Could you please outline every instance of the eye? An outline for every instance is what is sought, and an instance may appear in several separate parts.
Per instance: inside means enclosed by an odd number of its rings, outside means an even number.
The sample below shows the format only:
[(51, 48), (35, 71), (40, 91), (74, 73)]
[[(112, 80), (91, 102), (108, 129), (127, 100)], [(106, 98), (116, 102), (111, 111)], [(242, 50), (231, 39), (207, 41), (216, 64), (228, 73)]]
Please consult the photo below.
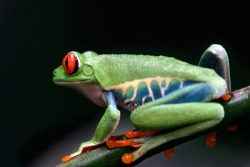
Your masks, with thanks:
[(62, 62), (62, 65), (64, 69), (68, 74), (72, 74), (76, 73), (79, 69), (80, 66), (79, 59), (74, 53), (68, 53), (64, 58)]

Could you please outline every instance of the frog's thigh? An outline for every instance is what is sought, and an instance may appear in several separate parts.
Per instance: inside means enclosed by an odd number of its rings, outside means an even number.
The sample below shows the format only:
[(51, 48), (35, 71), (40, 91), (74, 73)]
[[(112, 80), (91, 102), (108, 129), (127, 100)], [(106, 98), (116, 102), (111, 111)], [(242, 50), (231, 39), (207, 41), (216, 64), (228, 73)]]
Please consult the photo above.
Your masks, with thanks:
[[(172, 140), (178, 139), (187, 136), (191, 135), (214, 126), (220, 122), (224, 116), (224, 109), (220, 104), (216, 103), (185, 103), (181, 104), (162, 105), (153, 107), (146, 111), (145, 114), (141, 114), (134, 116), (133, 120), (140, 124), (138, 128), (155, 129), (166, 129), (172, 127), (180, 127), (170, 132), (157, 135), (152, 138), (140, 147), (137, 151), (133, 152), (133, 161), (137, 160), (140, 157), (150, 150), (151, 150), (159, 146)], [(147, 114), (153, 114), (148, 116)]]
[(151, 107), (143, 110), (134, 110), (131, 115), (130, 119), (134, 126), (140, 129), (152, 130), (156, 130), (174, 128), (181, 127), (193, 124), (200, 122), (204, 122), (210, 120), (215, 120), (216, 124), (224, 117), (224, 109), (220, 104), (216, 103), (183, 103), (179, 104), (164, 104), (156, 106)]

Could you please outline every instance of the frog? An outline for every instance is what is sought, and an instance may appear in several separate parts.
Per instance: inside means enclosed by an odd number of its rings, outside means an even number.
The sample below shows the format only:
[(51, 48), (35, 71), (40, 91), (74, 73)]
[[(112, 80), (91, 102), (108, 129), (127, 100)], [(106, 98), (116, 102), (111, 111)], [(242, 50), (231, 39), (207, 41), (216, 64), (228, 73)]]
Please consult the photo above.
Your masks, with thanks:
[[(171, 57), (163, 56), (120, 54), (98, 54), (92, 51), (83, 52), (82, 54), (76, 51), (71, 51), (64, 57), (61, 65), (53, 71), (53, 82), (58, 85), (68, 86), (76, 89), (97, 105), (107, 107), (97, 127), (92, 139), (82, 143), (76, 152), (62, 158), (62, 161), (66, 162), (86, 151), (99, 146), (105, 143), (110, 148), (123, 147), (127, 147), (131, 146), (137, 148), (134, 152), (124, 154), (121, 158), (125, 164), (130, 164), (138, 159), (149, 151), (166, 143), (172, 140), (178, 139), (207, 129), (215, 126), (224, 119), (224, 109), (222, 105), (213, 101), (215, 99), (222, 98), (227, 99), (228, 95), (231, 91), (229, 60), (226, 50), (220, 44), (212, 44), (204, 51), (197, 66)], [(130, 114), (130, 120), (137, 130), (128, 130), (125, 135), (129, 139), (119, 140), (112, 136), (119, 123), (120, 117), (120, 108), (127, 110)]]

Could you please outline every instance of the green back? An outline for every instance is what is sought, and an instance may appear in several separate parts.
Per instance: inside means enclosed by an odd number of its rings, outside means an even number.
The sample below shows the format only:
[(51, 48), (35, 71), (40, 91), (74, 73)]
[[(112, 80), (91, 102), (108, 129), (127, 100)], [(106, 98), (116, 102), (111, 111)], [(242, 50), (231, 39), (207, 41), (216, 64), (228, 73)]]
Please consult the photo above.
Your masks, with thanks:
[(188, 80), (199, 81), (205, 81), (215, 83), (221, 79), (213, 70), (191, 65), (171, 57), (159, 56), (135, 55), (119, 54), (121, 55), (102, 55), (91, 57), (86, 57), (85, 62), (93, 67), (95, 77), (99, 83), (103, 88), (108, 87), (131, 81), (138, 79), (142, 79), (152, 77), (158, 77), (156, 76), (175, 78)]

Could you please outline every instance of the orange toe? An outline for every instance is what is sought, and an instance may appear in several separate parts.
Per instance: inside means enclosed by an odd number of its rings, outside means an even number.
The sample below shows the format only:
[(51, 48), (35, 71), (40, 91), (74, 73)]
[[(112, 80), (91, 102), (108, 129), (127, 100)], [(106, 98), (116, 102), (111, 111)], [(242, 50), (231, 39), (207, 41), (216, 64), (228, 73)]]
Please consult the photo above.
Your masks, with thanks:
[(227, 130), (230, 131), (234, 131), (238, 128), (238, 124), (235, 124), (227, 126)]
[(225, 101), (229, 100), (231, 97), (231, 95), (227, 94), (225, 94), (220, 97)]
[(74, 158), (75, 157), (65, 156), (61, 159), (63, 162), (66, 162)]
[(167, 158), (171, 158), (174, 154), (174, 149), (172, 148), (165, 150), (164, 153)]
[(111, 148), (115, 148), (118, 147), (117, 141), (114, 137), (110, 137), (106, 142), (107, 147)]
[(117, 140), (112, 137), (111, 137), (106, 141), (106, 145), (110, 148), (123, 147), (127, 147), (129, 146), (134, 147), (136, 148), (141, 146), (143, 144), (138, 143), (134, 143), (133, 141), (138, 139), (119, 140)]
[(131, 164), (133, 161), (133, 155), (128, 153), (125, 153), (122, 157), (122, 162), (126, 164)]
[(153, 135), (159, 132), (161, 130), (147, 131), (136, 131), (128, 130), (127, 132), (126, 130), (125, 136), (128, 138), (135, 138), (135, 137), (139, 138), (151, 135)]
[(207, 147), (212, 148), (216, 145), (216, 131), (212, 132), (211, 131), (208, 135), (207, 140), (206, 138), (206, 143)]

